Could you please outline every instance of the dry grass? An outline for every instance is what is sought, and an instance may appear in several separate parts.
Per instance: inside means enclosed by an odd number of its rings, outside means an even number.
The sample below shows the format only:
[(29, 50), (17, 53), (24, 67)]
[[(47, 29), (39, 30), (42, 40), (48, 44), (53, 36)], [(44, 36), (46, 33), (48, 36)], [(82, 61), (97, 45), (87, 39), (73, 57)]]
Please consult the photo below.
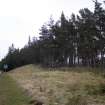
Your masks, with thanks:
[(61, 71), (55, 70), (57, 71), (51, 70), (45, 70), (45, 68), (41, 68), (40, 66), (29, 65), (24, 67), (18, 68), (10, 72), (9, 75), (16, 79), (20, 86), (24, 88), (25, 92), (32, 97), (32, 100), (37, 101), (43, 102), (44, 104), (45, 105), (105, 105), (105, 80), (104, 76), (96, 74), (93, 72), (86, 70), (86, 72), (78, 72), (74, 69), (73, 71), (73, 69), (69, 71), (65, 69), (65, 71)]

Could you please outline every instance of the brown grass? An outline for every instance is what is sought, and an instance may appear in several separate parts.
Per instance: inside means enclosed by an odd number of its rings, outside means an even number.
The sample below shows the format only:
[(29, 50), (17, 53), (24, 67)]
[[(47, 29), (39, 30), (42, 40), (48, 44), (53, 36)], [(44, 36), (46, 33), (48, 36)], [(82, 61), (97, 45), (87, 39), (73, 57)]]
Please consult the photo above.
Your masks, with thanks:
[(105, 105), (105, 80), (104, 76), (96, 74), (93, 72), (86, 70), (86, 72), (84, 72), (85, 70), (81, 72), (77, 72), (74, 67), (72, 70), (68, 71), (70, 69), (66, 68), (65, 67), (65, 71), (56, 70), (56, 71), (49, 69), (51, 70), (45, 70), (45, 68), (41, 68), (40, 66), (29, 65), (24, 67), (18, 68), (10, 72), (9, 75), (13, 77), (20, 85), (20, 86), (24, 88), (25, 92), (30, 96), (32, 97), (32, 100), (40, 101), (44, 103), (46, 105)]

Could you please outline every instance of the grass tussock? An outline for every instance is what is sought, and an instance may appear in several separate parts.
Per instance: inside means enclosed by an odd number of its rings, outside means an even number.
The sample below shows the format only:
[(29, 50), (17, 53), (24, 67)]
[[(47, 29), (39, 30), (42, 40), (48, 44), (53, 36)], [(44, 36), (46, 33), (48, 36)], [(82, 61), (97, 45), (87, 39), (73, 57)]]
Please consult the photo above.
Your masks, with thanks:
[(39, 102), (45, 103), (43, 104), (46, 105), (105, 105), (105, 77), (103, 76), (104, 72), (99, 72), (96, 68), (96, 73), (94, 68), (92, 72), (92, 70), (91, 68), (85, 69), (87, 68), (60, 68), (59, 70), (57, 69), (48, 69), (42, 68), (39, 66), (38, 66), (31, 65), (20, 68), (19, 68), (10, 72), (9, 75), (13, 77), (19, 83), (21, 87), (23, 87), (25, 92), (30, 96), (32, 97), (32, 100), (36, 100)]

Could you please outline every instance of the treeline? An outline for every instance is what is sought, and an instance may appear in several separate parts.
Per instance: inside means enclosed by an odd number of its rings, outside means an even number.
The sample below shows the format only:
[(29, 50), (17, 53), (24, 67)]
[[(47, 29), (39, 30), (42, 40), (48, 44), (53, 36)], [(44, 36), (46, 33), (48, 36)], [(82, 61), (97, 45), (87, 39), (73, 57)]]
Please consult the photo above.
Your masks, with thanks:
[(40, 64), (44, 66), (54, 67), (69, 66), (77, 66), (75, 65), (81, 66), (100, 67), (104, 67), (105, 65), (105, 9), (103, 8), (101, 2), (100, 4), (97, 0), (95, 1), (94, 2), (94, 11), (92, 11), (87, 8), (82, 9), (79, 11), (79, 15), (72, 14), (70, 18), (69, 19), (65, 17), (64, 13), (62, 12), (60, 19), (56, 22), (51, 18), (49, 22), (48, 23), (43, 25), (40, 30), (40, 37), (38, 38), (33, 38), (33, 40), (29, 39), (28, 44), (23, 48), (19, 50), (19, 49), (14, 48), (13, 44), (9, 49), (8, 54), (2, 60), (0, 64), (2, 69), (4, 64), (8, 64), (10, 70), (11, 69), (24, 65), (33, 63), (36, 64)]

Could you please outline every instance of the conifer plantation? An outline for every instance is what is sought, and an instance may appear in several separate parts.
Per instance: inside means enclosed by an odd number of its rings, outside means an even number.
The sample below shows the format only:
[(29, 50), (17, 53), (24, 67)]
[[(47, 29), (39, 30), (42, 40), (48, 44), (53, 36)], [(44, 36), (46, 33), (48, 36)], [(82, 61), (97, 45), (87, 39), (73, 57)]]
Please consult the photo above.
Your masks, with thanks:
[[(59, 21), (54, 21), (51, 17), (50, 19), (47, 23), (42, 26), (40, 30), (40, 37), (31, 39), (29, 36), (29, 39), (28, 44), (25, 45), (24, 48), (20, 49), (16, 49), (13, 44), (9, 47), (8, 54), (1, 60), (0, 64), (0, 68), (3, 69), (3, 65), (6, 64), (8, 65), (8, 70), (10, 70), (17, 67), (29, 64), (39, 64), (46, 67), (62, 67), (66, 66), (71, 67), (79, 66), (90, 67), (105, 67), (105, 10), (101, 3), (96, 0), (95, 2), (94, 0), (94, 11), (92, 11), (87, 8), (82, 9), (80, 10), (78, 15), (74, 14), (72, 14), (68, 19), (62, 11)], [(103, 4), (105, 7), (104, 3)]]

